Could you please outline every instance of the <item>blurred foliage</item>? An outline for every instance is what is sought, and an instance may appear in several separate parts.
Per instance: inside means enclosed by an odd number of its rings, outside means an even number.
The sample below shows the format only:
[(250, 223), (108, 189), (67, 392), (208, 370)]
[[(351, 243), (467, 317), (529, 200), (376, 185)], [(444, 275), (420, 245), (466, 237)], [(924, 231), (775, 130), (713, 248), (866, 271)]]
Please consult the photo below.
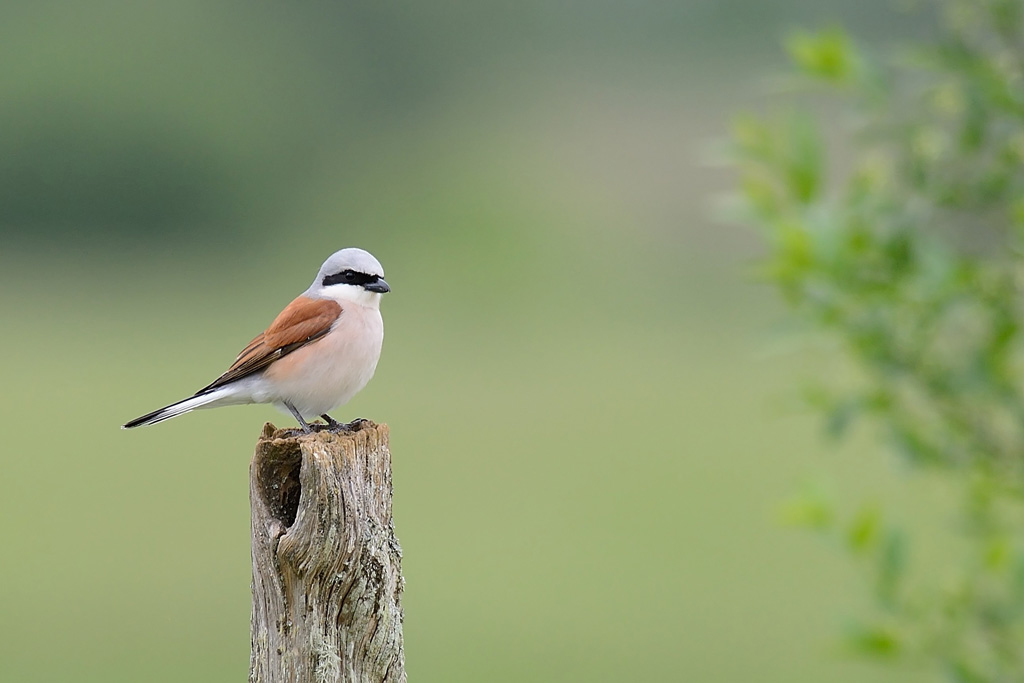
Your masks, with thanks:
[[(1024, 681), (1024, 468), (1024, 308), (1024, 3), (1019, 0), (942, 0), (933, 4), (940, 17), (935, 37), (891, 57), (870, 54), (839, 29), (793, 35), (786, 45), (809, 101), (793, 113), (774, 118), (746, 117), (736, 123), (733, 142), (740, 174), (743, 218), (761, 228), (770, 248), (764, 271), (810, 328), (837, 342), (854, 379), (831, 381), (808, 392), (833, 435), (842, 437), (856, 420), (875, 426), (913, 473), (939, 475), (957, 493), (940, 513), (946, 526), (939, 557), (923, 561), (917, 549), (922, 531), (897, 524), (873, 501), (845, 516), (816, 489), (791, 503), (790, 518), (835, 535), (870, 577), (876, 604), (871, 615), (850, 629), (849, 641), (857, 651), (888, 660), (935, 664), (945, 679), (967, 683)], [(846, 149), (827, 151), (822, 130), (836, 123), (847, 126)], [(830, 168), (844, 168), (835, 179), (826, 177)]]

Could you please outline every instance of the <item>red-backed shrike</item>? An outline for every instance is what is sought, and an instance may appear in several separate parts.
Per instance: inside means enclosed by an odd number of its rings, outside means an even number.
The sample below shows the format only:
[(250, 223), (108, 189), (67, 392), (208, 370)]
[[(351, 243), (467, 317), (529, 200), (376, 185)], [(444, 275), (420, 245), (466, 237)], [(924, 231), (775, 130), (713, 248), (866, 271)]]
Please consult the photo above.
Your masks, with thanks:
[(348, 248), (336, 252), (325, 261), (310, 287), (285, 307), (269, 327), (244, 348), (227, 371), (193, 396), (123, 424), (124, 429), (157, 423), (200, 408), (257, 403), (270, 403), (294, 416), (306, 432), (311, 431), (308, 421), (320, 415), (332, 430), (346, 427), (326, 414), (347, 402), (366, 385), (373, 375), (380, 355), (383, 338), (383, 324), (379, 308), (382, 294), (390, 291), (381, 265), (372, 255), (362, 249)]

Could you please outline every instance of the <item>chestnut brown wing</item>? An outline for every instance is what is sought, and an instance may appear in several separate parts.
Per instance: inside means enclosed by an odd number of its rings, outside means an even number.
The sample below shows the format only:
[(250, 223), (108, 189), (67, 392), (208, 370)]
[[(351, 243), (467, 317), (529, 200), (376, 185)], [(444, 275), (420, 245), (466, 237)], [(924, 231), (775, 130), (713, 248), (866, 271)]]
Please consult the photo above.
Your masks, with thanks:
[(313, 299), (301, 296), (290, 303), (278, 316), (266, 331), (257, 336), (239, 353), (234, 362), (226, 372), (196, 394), (202, 394), (262, 370), (286, 355), (315, 341), (327, 334), (342, 312), (342, 306), (333, 300)]

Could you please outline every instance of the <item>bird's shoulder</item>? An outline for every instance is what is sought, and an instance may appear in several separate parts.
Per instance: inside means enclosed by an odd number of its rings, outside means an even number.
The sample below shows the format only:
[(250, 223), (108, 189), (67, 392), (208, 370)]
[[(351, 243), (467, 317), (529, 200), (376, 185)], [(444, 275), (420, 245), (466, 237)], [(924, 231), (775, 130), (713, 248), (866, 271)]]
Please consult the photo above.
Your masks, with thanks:
[(315, 299), (301, 295), (284, 308), (262, 335), (264, 344), (274, 349), (282, 348), (307, 339), (311, 336), (325, 334), (337, 320), (342, 312), (342, 307), (337, 301), (330, 299)]
[(302, 294), (284, 308), (267, 329), (255, 337), (238, 355), (227, 371), (198, 393), (202, 393), (242, 378), (264, 369), (287, 354), (319, 339), (329, 332), (342, 313), (342, 307), (338, 302), (327, 299), (313, 299)]

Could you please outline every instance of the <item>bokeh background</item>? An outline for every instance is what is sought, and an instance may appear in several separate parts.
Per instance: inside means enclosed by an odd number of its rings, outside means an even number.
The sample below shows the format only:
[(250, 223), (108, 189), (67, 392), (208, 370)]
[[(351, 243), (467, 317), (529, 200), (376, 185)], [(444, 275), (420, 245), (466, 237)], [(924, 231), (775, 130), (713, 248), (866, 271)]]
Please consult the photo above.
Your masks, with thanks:
[(707, 163), (736, 111), (767, 106), (769, 77), (784, 66), (778, 41), (793, 27), (841, 23), (879, 45), (925, 30), (884, 0), (648, 0), (637, 2), (281, 2), (212, 0), (153, 3), (8, 0), (0, 5), (0, 400), (3, 415), (0, 577), (0, 679), (7, 681), (243, 681), (248, 665), (249, 576), (248, 463), (263, 421), (291, 422), (264, 405), (198, 413), (144, 430), (120, 432), (119, 424), (203, 387), (310, 280), (326, 255), (343, 246), (362, 245), (384, 262), (393, 291), (383, 303), (388, 336), (376, 380), (337, 417), (383, 420), (392, 427), (396, 527), (404, 549), (407, 668), (413, 681), (913, 681), (853, 658), (838, 645), (844, 622), (866, 602), (862, 583), (841, 554), (779, 523), (778, 504), (809, 478), (884, 497), (904, 496), (899, 474), (851, 451), (829, 456), (814, 418), (797, 410), (797, 377), (829, 371), (828, 357), (793, 352), (775, 296), (751, 277), (758, 237), (714, 219), (714, 199), (730, 190), (730, 173)]

